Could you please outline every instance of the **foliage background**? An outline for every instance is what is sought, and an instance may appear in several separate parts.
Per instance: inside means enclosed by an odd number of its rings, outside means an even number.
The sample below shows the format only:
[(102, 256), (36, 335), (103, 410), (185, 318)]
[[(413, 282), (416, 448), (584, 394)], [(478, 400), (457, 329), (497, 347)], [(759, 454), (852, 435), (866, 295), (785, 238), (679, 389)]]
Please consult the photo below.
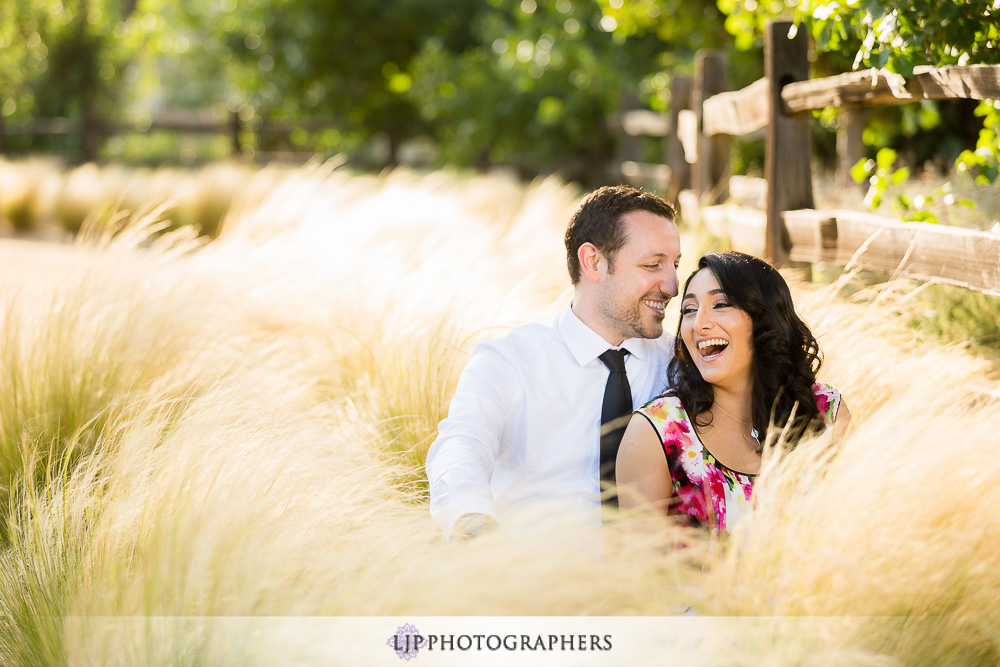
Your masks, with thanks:
[[(277, 159), (302, 164), (311, 157), (345, 156), (352, 167), (375, 170), (401, 163), (434, 168), (448, 165), (480, 169), (506, 165), (524, 178), (554, 173), (592, 187), (621, 177), (616, 114), (634, 98), (653, 111), (669, 111), (671, 79), (692, 72), (695, 52), (709, 47), (727, 52), (734, 89), (762, 76), (762, 30), (769, 19), (789, 19), (811, 35), (813, 77), (872, 67), (907, 76), (919, 65), (996, 63), (997, 5), (993, 0), (942, 3), (883, 0), (638, 0), (459, 0), (455, 2), (302, 0), (212, 0), (201, 3), (175, 3), (164, 0), (9, 0), (0, 10), (0, 154), (52, 154), (73, 164), (88, 161), (194, 165), (230, 157), (265, 163)], [(1000, 154), (1000, 100), (929, 101), (866, 111), (864, 138), (869, 152), (852, 173), (869, 194), (850, 206), (880, 206), (905, 219), (990, 228), (991, 224), (962, 222), (990, 216), (1000, 201), (988, 188), (997, 178)], [(826, 109), (813, 125), (815, 156), (829, 168), (836, 160), (834, 132), (843, 121), (839, 109)], [(730, 166), (736, 174), (759, 174), (764, 155), (760, 141), (735, 141)], [(154, 119), (180, 117), (214, 125), (216, 134), (149, 130)], [(0, 196), (11, 225), (26, 228), (35, 204), (16, 194)], [(645, 139), (642, 160), (662, 161), (663, 141)], [(53, 131), (32, 134), (46, 122)], [(62, 226), (78, 229), (80, 219)]]
[[(0, 123), (12, 127), (37, 119), (64, 118), (82, 128), (125, 122), (140, 128), (156, 113), (197, 110), (220, 120), (235, 112), (257, 134), (246, 133), (244, 157), (276, 151), (348, 152), (359, 164), (374, 166), (409, 161), (482, 167), (507, 163), (530, 175), (562, 169), (565, 174), (589, 182), (600, 181), (615, 150), (615, 135), (606, 122), (618, 109), (623, 95), (638, 91), (644, 105), (659, 110), (669, 107), (669, 81), (675, 73), (690, 73), (695, 51), (715, 47), (730, 53), (734, 88), (760, 78), (763, 23), (774, 18), (793, 19), (813, 36), (813, 73), (818, 76), (878, 66), (908, 77), (916, 65), (997, 63), (998, 9), (992, 0), (950, 2), (879, 0), (583, 0), (457, 0), (445, 3), (410, 0), (259, 0), (176, 3), (165, 0), (7, 0), (0, 9)], [(932, 164), (943, 172), (958, 157), (960, 167), (991, 183), (996, 176), (1000, 114), (991, 101), (930, 102), (876, 111), (864, 136), (873, 151), (890, 146), (912, 165)], [(4, 150), (15, 155), (40, 150), (87, 158), (124, 158), (143, 161), (198, 161), (227, 155), (227, 141), (127, 134), (104, 140), (96, 130), (32, 138), (14, 133), (4, 139)], [(819, 155), (831, 155), (832, 135), (819, 134)], [(833, 110), (820, 115), (823, 127), (836, 128), (838, 115)]]
[[(598, 178), (615, 148), (614, 132), (606, 125), (624, 93), (639, 90), (644, 103), (657, 110), (667, 107), (669, 78), (674, 70), (689, 72), (696, 49), (726, 47), (731, 41), (714, 1), (646, 3), (646, 15), (660, 17), (654, 28), (616, 16), (607, 5), (587, 0), (460, 0), (443, 4), (403, 0), (343, 2), (336, 0), (212, 0), (198, 4), (154, 0), (10, 0), (0, 10), (0, 118), (10, 127), (40, 118), (66, 118), (72, 123), (146, 122), (160, 111), (209, 110), (217, 119), (234, 112), (252, 128), (281, 122), (294, 129), (257, 134), (255, 150), (309, 149), (327, 155), (342, 151), (372, 163), (395, 163), (405, 142), (428, 162), (480, 166), (511, 164), (530, 174), (562, 168), (579, 178)], [(88, 152), (79, 135), (29, 138), (12, 134), (5, 139), (7, 153), (19, 154), (38, 150), (96, 157), (164, 158), (163, 137), (112, 139)], [(213, 156), (211, 152), (188, 151), (187, 161)]]

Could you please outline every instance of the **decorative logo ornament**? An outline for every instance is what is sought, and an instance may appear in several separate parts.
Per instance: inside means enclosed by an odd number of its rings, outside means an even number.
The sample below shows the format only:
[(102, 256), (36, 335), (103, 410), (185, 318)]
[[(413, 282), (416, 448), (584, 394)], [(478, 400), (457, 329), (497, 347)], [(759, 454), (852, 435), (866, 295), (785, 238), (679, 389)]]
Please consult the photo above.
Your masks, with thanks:
[(396, 633), (387, 640), (387, 645), (391, 647), (400, 659), (404, 659), (408, 661), (417, 656), (420, 648), (425, 643), (425, 639), (412, 624), (405, 624), (397, 629)]

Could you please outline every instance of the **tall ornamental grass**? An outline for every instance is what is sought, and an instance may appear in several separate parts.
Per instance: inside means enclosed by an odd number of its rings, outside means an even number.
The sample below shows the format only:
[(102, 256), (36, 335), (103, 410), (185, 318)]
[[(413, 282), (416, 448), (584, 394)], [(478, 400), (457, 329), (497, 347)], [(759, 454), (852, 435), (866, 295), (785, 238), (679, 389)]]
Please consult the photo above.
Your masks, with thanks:
[[(395, 172), (366, 178), (319, 166), (267, 175), (269, 188), (250, 190), (228, 213), (214, 242), (159, 232), (157, 209), (65, 248), (58, 272), (4, 274), (0, 358), (0, 457), (3, 539), (0, 560), (0, 664), (274, 664), (305, 648), (276, 634), (222, 632), (220, 619), (330, 615), (670, 615), (683, 612), (756, 618), (753, 628), (708, 649), (720, 664), (752, 658), (770, 664), (989, 664), (998, 658), (1000, 573), (995, 446), (1000, 423), (992, 364), (960, 348), (931, 344), (904, 325), (915, 315), (905, 292), (893, 287), (842, 297), (840, 287), (795, 286), (796, 298), (828, 356), (822, 377), (841, 388), (855, 413), (856, 430), (840, 445), (821, 438), (766, 460), (753, 528), (721, 541), (645, 517), (609, 514), (602, 543), (565, 529), (514, 542), (497, 533), (469, 543), (445, 543), (428, 515), (422, 464), (459, 373), (475, 343), (524, 321), (552, 318), (568, 297), (561, 236), (580, 192), (551, 178), (524, 187), (505, 178)], [(693, 235), (684, 234), (685, 276), (702, 249)], [(789, 618), (841, 619), (836, 633), (821, 622), (811, 632)]]

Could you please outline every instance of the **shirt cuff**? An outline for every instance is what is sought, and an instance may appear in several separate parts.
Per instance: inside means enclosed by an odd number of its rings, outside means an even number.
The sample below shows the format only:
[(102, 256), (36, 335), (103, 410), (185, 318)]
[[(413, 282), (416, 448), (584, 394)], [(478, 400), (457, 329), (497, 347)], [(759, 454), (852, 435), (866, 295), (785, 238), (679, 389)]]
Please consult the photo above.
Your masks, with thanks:
[(451, 535), (458, 520), (462, 515), (474, 513), (484, 514), (496, 519), (494, 506), (491, 499), (483, 497), (465, 497), (449, 503), (446, 507), (432, 508), (431, 513), (446, 535)]

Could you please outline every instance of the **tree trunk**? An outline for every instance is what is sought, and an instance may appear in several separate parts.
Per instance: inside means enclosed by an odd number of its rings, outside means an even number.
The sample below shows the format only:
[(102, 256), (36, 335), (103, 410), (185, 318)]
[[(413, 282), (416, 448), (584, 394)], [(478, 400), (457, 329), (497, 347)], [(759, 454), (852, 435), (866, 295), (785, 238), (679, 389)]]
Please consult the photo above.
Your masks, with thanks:
[(91, 90), (81, 91), (81, 121), (80, 125), (81, 131), (81, 139), (80, 148), (82, 162), (92, 162), (97, 160), (100, 141), (100, 129)]
[(98, 55), (88, 43), (87, 34), (88, 19), (90, 4), (89, 0), (79, 0), (79, 45), (86, 59), (81, 64), (84, 69), (81, 73), (78, 95), (80, 111), (80, 155), (83, 162), (91, 162), (96, 160), (100, 141), (98, 121), (94, 100), (94, 89), (97, 79)]

